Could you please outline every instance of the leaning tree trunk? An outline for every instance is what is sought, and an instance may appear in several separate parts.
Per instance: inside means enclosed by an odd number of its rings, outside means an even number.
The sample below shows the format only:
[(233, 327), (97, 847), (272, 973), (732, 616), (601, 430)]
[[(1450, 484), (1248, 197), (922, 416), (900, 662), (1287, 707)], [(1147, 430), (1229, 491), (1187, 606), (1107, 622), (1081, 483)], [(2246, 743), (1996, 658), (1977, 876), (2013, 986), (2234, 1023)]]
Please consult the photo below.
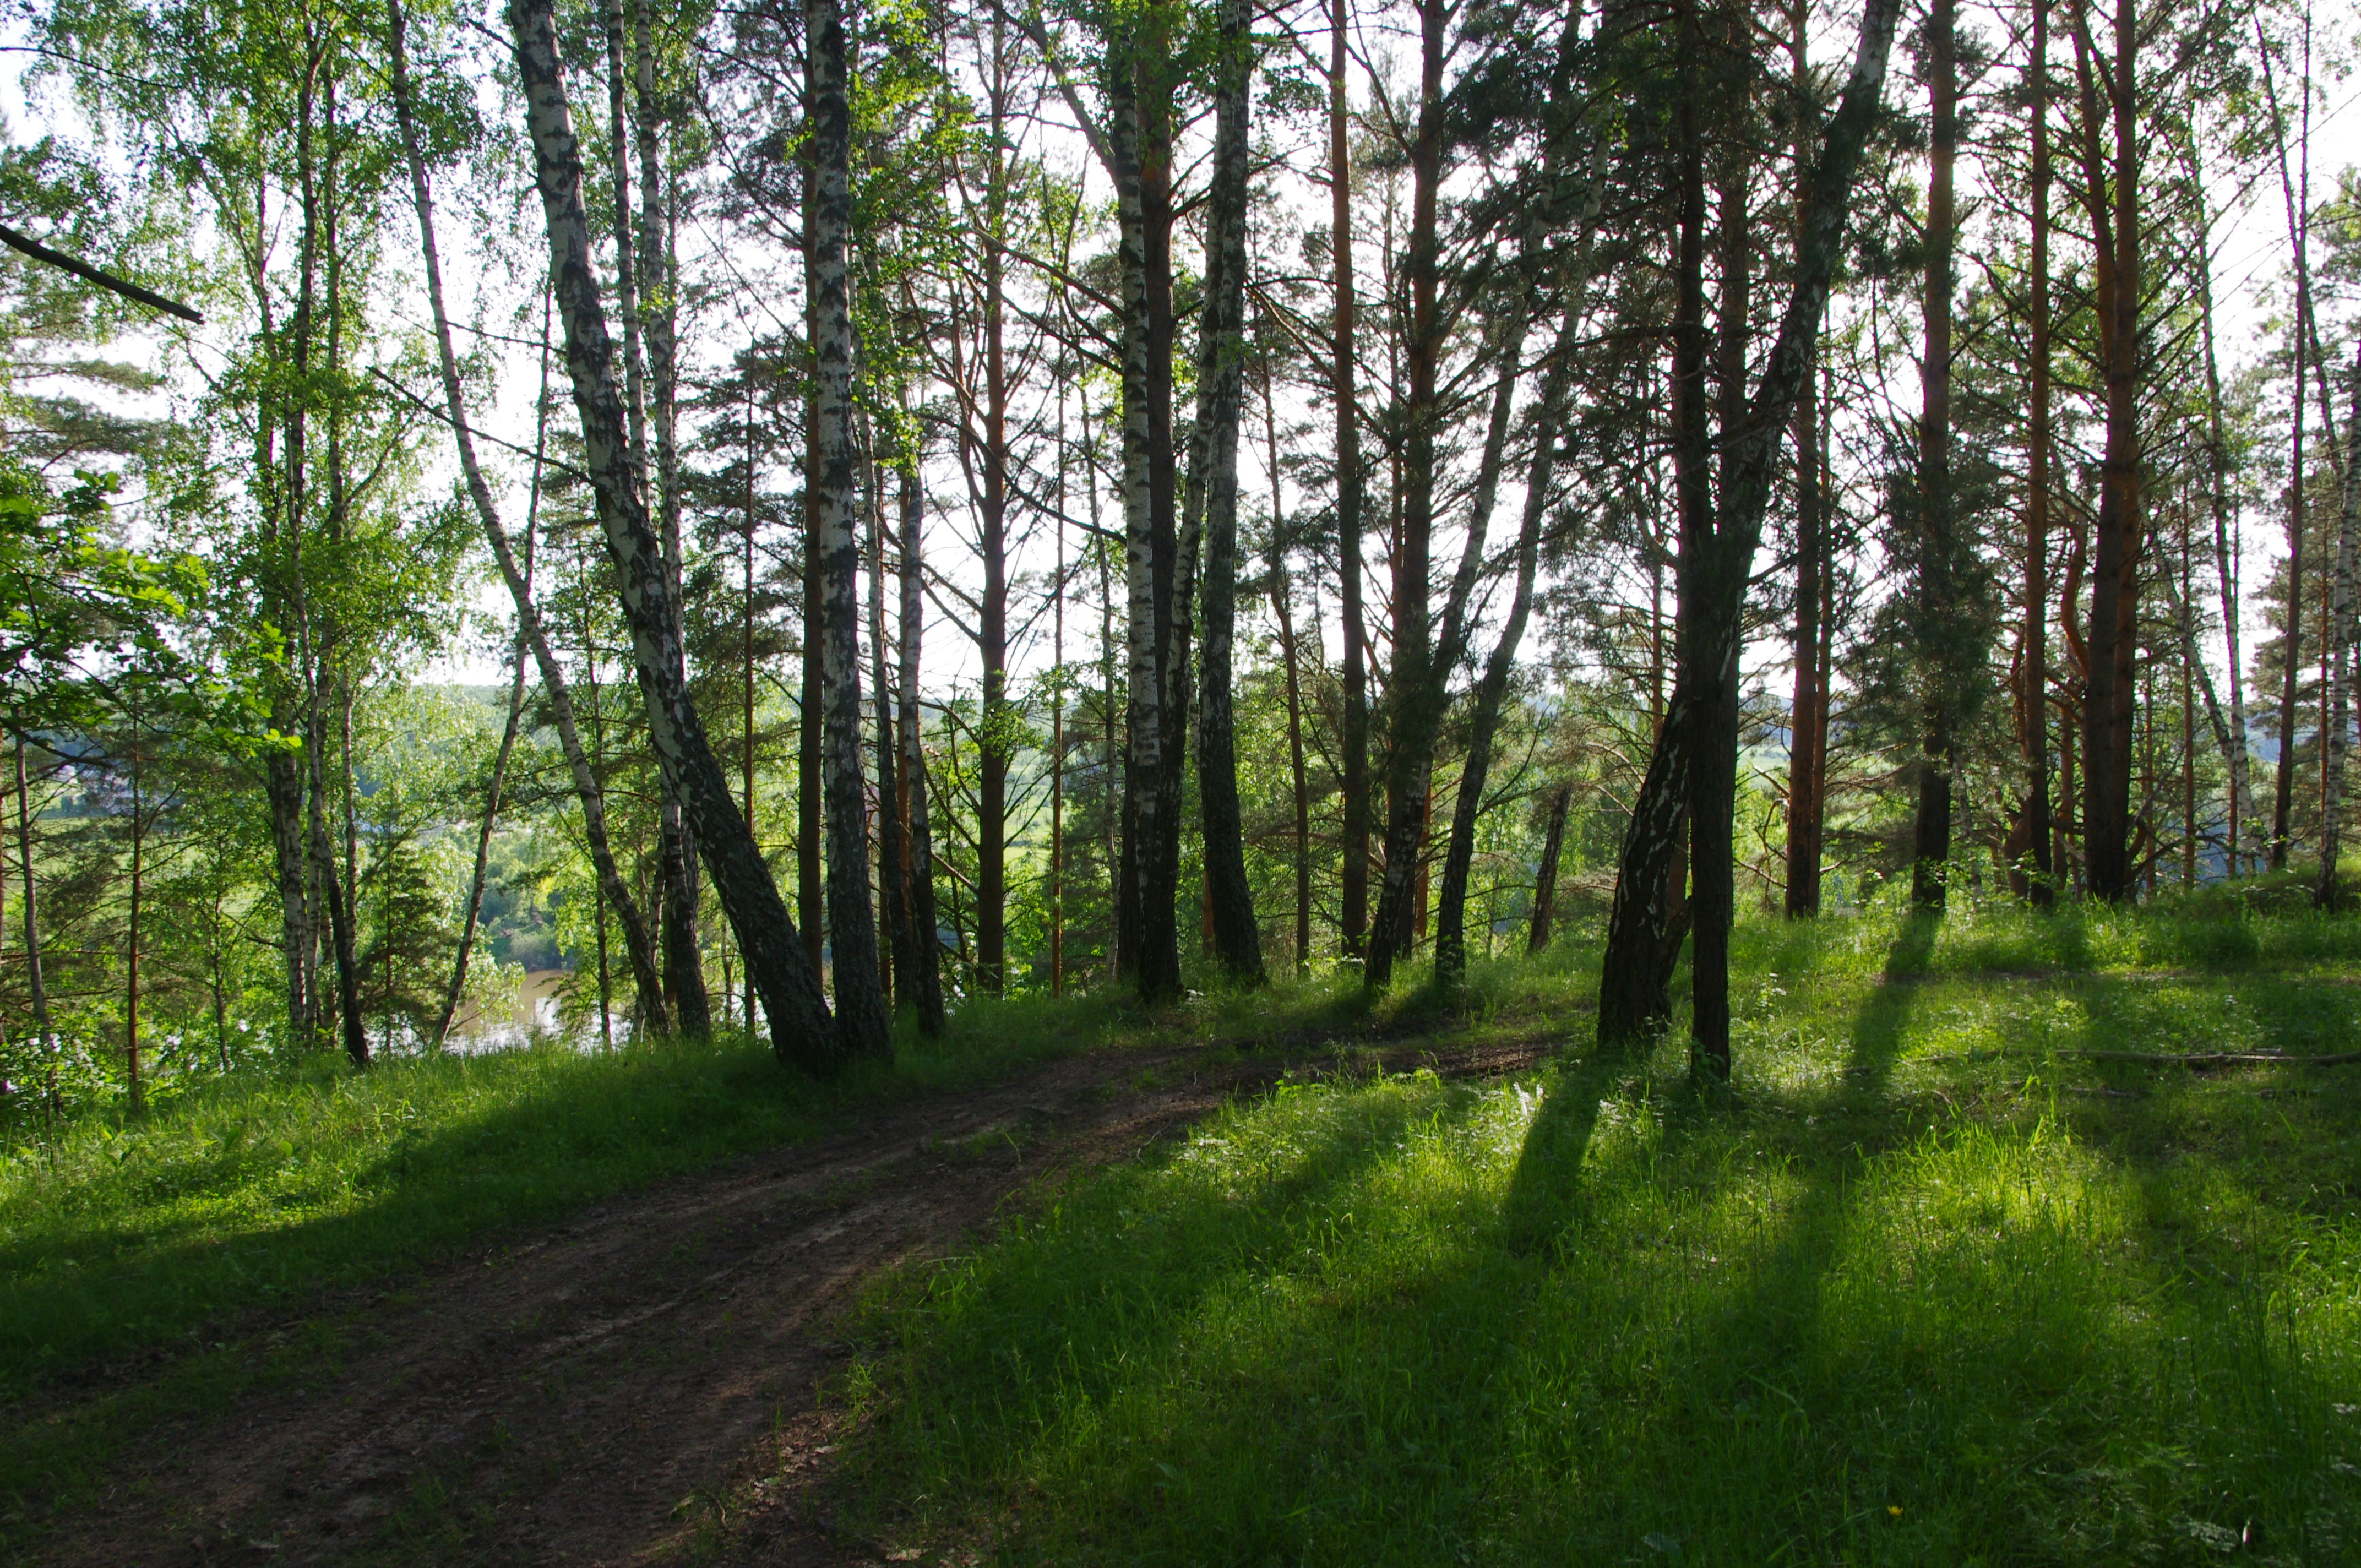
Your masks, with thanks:
[(1455, 989), (1466, 975), (1465, 910), (1477, 824), (1505, 693), (1532, 602), (1542, 523), (1552, 488), (1559, 429), (1577, 318), (1570, 309), (1557, 339), (1534, 414), (1533, 448), (1516, 550), (1516, 582), (1510, 613), (1477, 685), (1467, 750), (1455, 806), (1438, 904), (1434, 950), (1437, 984)]
[(2347, 422), (2348, 448), (2344, 466), (2331, 611), (2323, 630), (2332, 651), (2331, 707), (2326, 733), (2327, 758), (2323, 788), (2321, 859), (2314, 901), (2317, 907), (2333, 912), (2340, 907), (2341, 811), (2353, 674), (2353, 620), (2356, 509), (2361, 509), (2361, 346), (2356, 346), (2353, 391), (2354, 407)]
[(774, 1049), (785, 1058), (820, 1071), (841, 1066), (844, 1057), (818, 981), (749, 826), (742, 817), (686, 690), (661, 547), (648, 519), (631, 457), (583, 202), (583, 167), (562, 79), (550, 0), (515, 0), (509, 16), (552, 252), (553, 282), (566, 331), (566, 358), (601, 529), (618, 580), (649, 726), (649, 739), (661, 771), (682, 787), (707, 865), (769, 1020)]
[(1542, 858), (1537, 872), (1527, 949), (1529, 954), (1539, 954), (1548, 946), (1552, 934), (1556, 884), (1565, 829), (1570, 811), (1572, 784), (1562, 785), (1553, 802)]
[[(1679, 545), (1675, 564), (1675, 676), (1626, 833), (1612, 903), (1600, 995), (1600, 1046), (1618, 1047), (1650, 1036), (1671, 1019), (1670, 977), (1693, 912), (1685, 889), (1693, 767), (1717, 695), (1718, 662), (1701, 676), (1692, 668), (1700, 618), (1692, 606), (1701, 596), (1713, 530), (1706, 467), (1711, 444), (1705, 409), (1703, 138), (1698, 123), (1701, 71), (1695, 0), (1683, 0), (1678, 25), (1679, 81), (1675, 90), (1676, 239), (1668, 420)], [(1808, 214), (1798, 237), (1799, 251), (1812, 234)]]
[[(2192, 644), (2187, 654), (2202, 683), (2209, 713), (2231, 777), (2224, 870), (2233, 878), (2239, 874), (2244, 835), (2253, 833), (2256, 820), (2238, 615), (2237, 566), (2233, 544), (2224, 407), (2215, 347), (2213, 290), (2209, 249), (2202, 243), (2192, 250), (2200, 283), (2200, 316), (2205, 366), (2208, 414), (2207, 488), (2225, 641), (2228, 697), (2226, 717), (2217, 704), (2209, 667), (2194, 648), (2193, 604), (2181, 611)], [(2201, 238), (2211, 231), (2201, 210), (2197, 231)]]
[[(1810, 215), (1797, 255), (1790, 294), (1776, 340), (1740, 430), (1723, 433), (1729, 477), (1711, 537), (1699, 538), (1694, 561), (1686, 539), (1681, 570), (1684, 624), (1692, 627), (1696, 652), (1682, 659), (1662, 728), (1622, 846), (1602, 972), (1599, 1037), (1602, 1047), (1620, 1048), (1650, 1036), (1670, 1014), (1669, 981), (1678, 944), (1668, 897), (1668, 872), (1681, 850), (1681, 820), (1696, 769), (1711, 766), (1734, 774), (1736, 756), (1707, 742), (1739, 652), (1745, 592), (1770, 494), (1770, 468), (1805, 378), (1812, 373), (1813, 353), (1846, 226), (1850, 201), (1863, 147), (1877, 115), (1899, 0), (1866, 0), (1857, 53), (1805, 193)], [(1708, 1068), (1721, 1066), (1711, 1042), (1702, 1042)], [(1709, 877), (1716, 868), (1699, 865), (1695, 874)]]
[(479, 827), (451, 978), (431, 1038), (431, 1049), (440, 1050), (445, 1043), (464, 993), (488, 876), (490, 846), (503, 796), (507, 770), (521, 727), (525, 683), (525, 650), (521, 638), (514, 651), (514, 666), (505, 723), (487, 786), (484, 814)]
[(1199, 404), (1192, 441), (1191, 490), (1202, 506), (1204, 521), (1204, 625), (1198, 765), (1205, 874), (1216, 956), (1231, 979), (1256, 983), (1266, 978), (1259, 935), (1244, 860), (1231, 692), (1237, 557), (1238, 449), (1243, 403), (1248, 164), (1248, 101), (1252, 67), (1246, 0), (1224, 0), (1220, 15), (1221, 49), (1199, 362)]
[(569, 685), (555, 652), (478, 463), (467, 418), (441, 282), (431, 192), (413, 115), (413, 96), (407, 70), (404, 15), (396, 0), (390, 6), (392, 99), (406, 153), (421, 233), (423, 260), (445, 400), (467, 489), (518, 615), (520, 630), (536, 663), (565, 760), (583, 812), (585, 838), (601, 894), (618, 919), (641, 1003), (634, 1011), (659, 1032), (669, 1032), (671, 1022), (646, 924), (610, 850), (602, 782), (581, 741)]
[(823, 595), (825, 717), (823, 731), (829, 926), (840, 1051), (845, 1056), (890, 1056), (889, 1022), (880, 984), (876, 927), (870, 903), (863, 770), (862, 766), (857, 544), (854, 527), (857, 459), (852, 423), (853, 338), (848, 263), (851, 225), (851, 118), (843, 15), (839, 0), (807, 0), (806, 10), (807, 87), (814, 187), (807, 207), (808, 334), (818, 369), (807, 506), (815, 532)]

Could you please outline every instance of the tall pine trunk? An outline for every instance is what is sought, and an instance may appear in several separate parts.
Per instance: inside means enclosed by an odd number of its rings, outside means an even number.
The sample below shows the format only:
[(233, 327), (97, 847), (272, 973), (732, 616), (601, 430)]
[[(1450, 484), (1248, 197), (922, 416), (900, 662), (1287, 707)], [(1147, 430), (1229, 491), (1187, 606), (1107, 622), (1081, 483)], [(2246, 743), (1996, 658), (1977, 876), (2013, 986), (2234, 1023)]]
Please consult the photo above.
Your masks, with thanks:
[(1279, 631), (1287, 701), (1290, 773), (1292, 798), (1294, 898), (1293, 947), (1298, 975), (1309, 973), (1311, 947), (1312, 872), (1310, 806), (1303, 723), (1300, 647), (1293, 621), (1291, 587), (1286, 568), (1285, 523), (1281, 510), (1281, 474), (1274, 400), (1271, 395), (1270, 367), (1267, 357), (1263, 367), (1263, 393), (1273, 501), (1269, 542), (1271, 598)]
[(2183, 613), (2191, 627), (2192, 646), (2186, 653), (2202, 683), (2207, 707), (2230, 775), (2225, 855), (2225, 874), (2237, 877), (2246, 839), (2257, 822), (2244, 686), (2235, 514), (2229, 497), (2229, 461), (2224, 405), (2215, 346), (2213, 295), (2210, 251), (2211, 225), (2201, 208), (2192, 258), (2198, 271), (2200, 316), (2205, 367), (2208, 422), (2207, 493), (2227, 661), (2227, 715), (2222, 714), (2207, 664), (2194, 647), (2193, 603)]
[(2048, 0), (2035, 0), (2029, 67), (2032, 131), (2029, 370), (2025, 555), (2023, 748), (2026, 789), (2026, 817), (2032, 866), (2028, 896), (2037, 908), (2054, 904), (2057, 883), (2048, 752), (2048, 571), (2052, 433), (2050, 355), (2049, 200), (2052, 179), (2048, 100)]
[[(1819, 744), (1828, 672), (1821, 656), (1822, 619), (1826, 611), (1828, 545), (1820, 482), (1819, 408), (1815, 378), (1807, 375), (1798, 398), (1795, 422), (1796, 547), (1793, 651), (1794, 680), (1789, 719), (1789, 761), (1784, 908), (1789, 917), (1817, 915), (1821, 900), (1821, 861), (1824, 836), (1823, 759)], [(1807, 54), (1808, 3), (1797, 0), (1792, 14), (1790, 49), (1795, 104), (1807, 103), (1810, 85)], [(1798, 113), (1792, 157), (1799, 191), (1807, 173), (1811, 150), (1804, 117)], [(1795, 216), (1799, 236), (1809, 214), (1799, 200)]]
[(1952, 669), (1957, 654), (1947, 643), (1957, 595), (1951, 472), (1951, 328), (1955, 225), (1953, 191), (1957, 145), (1957, 40), (1953, 0), (1931, 0), (1928, 21), (1931, 112), (1927, 259), (1922, 302), (1924, 338), (1918, 487), (1921, 567), (1916, 588), (1917, 614), (1932, 619), (1942, 644), (1921, 651), (1937, 668), (1926, 720), (1914, 826), (1912, 904), (1917, 908), (1940, 908), (1944, 904), (1952, 828), (1954, 747), (1960, 695)]
[[(2139, 429), (2140, 170), (2136, 121), (2136, 10), (2133, 0), (2117, 0), (2112, 66), (2098, 55), (2087, 23), (2087, 0), (2074, 0), (2077, 64), (2082, 104), (2084, 179), (2095, 233), (2094, 300), (2098, 321), (2105, 429), (2092, 570), (2092, 601), (2085, 642), (2088, 666), (2081, 713), (2084, 856), (2090, 892), (2109, 903), (2126, 901), (2136, 893), (2130, 850), (2141, 516)], [(2112, 158), (2102, 148), (2102, 123), (2113, 135)]]
[(1356, 317), (1351, 208), (1352, 165), (1347, 87), (1347, 0), (1331, 0), (1328, 126), (1334, 311), (1331, 387), (1335, 423), (1336, 519), (1342, 627), (1343, 688), (1341, 788), (1344, 848), (1341, 872), (1341, 940), (1347, 957), (1363, 956), (1367, 924), (1369, 853), (1368, 700), (1362, 547), (1364, 497), (1356, 388)]
[(1438, 372), (1443, 345), (1439, 300), (1438, 210), (1444, 148), (1443, 81), (1448, 7), (1442, 0), (1421, 0), (1420, 108), (1410, 159), (1412, 181), (1411, 214), (1404, 271), (1410, 307), (1406, 363), (1408, 388), (1402, 416), (1401, 517), (1394, 559), (1393, 650), (1388, 678), (1388, 789), (1382, 881), (1365, 974), (1372, 987), (1388, 983), (1395, 959), (1407, 954), (1412, 938), (1415, 876), (1423, 852), (1433, 756), (1442, 717), (1442, 689), (1453, 662), (1431, 636), (1429, 586), (1436, 474)]

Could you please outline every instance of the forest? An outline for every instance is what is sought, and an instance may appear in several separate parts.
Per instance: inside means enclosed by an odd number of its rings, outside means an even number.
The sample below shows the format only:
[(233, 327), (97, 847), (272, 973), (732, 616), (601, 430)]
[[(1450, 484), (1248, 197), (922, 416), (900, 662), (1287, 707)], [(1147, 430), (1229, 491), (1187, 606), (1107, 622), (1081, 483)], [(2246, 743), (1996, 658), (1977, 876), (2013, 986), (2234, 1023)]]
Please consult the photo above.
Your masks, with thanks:
[[(0, 1550), (48, 1562), (284, 1561), (1603, 1562), (2340, 1562), (2361, 1524), (2361, 1237), (2357, 883), (2341, 846), (2361, 662), (2361, 154), (2347, 123), (2354, 15), (2277, 0), (1399, 1), (416, 1), (31, 0), (0, 27), (14, 69), (0, 161)], [(697, 1343), (708, 1363), (660, 1394), (651, 1367)], [(434, 1322), (506, 1324), (455, 1349)]]

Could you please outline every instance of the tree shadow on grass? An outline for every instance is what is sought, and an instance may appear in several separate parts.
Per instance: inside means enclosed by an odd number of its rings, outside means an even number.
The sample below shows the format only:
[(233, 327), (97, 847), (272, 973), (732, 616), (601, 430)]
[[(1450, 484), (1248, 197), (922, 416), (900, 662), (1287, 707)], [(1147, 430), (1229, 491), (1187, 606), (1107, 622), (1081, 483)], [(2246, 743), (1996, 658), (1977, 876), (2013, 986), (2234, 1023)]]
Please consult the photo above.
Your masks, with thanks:
[(1847, 1082), (1859, 1099), (1882, 1096), (1890, 1083), (1943, 924), (1939, 911), (1914, 910), (1906, 916), (1889, 950), (1879, 979), (1856, 1015), (1850, 1035), (1849, 1058), (1843, 1069)]

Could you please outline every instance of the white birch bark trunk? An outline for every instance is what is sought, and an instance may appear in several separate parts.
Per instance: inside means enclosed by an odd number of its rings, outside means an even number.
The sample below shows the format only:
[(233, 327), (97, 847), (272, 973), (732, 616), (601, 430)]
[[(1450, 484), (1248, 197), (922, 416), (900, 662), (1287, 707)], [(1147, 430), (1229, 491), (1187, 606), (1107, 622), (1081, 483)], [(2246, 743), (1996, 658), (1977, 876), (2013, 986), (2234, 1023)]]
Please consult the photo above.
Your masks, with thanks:
[(566, 360), (600, 523), (631, 635), (635, 670), (646, 705), (650, 740), (661, 771), (687, 801), (702, 853), (766, 1013), (775, 1050), (785, 1058), (820, 1071), (840, 1066), (844, 1058), (819, 985), (756, 841), (740, 812), (681, 678), (681, 652), (660, 543), (650, 524), (626, 437), (624, 412), (614, 378), (613, 351), (592, 265), (582, 190), (583, 165), (563, 83), (550, 0), (515, 0), (508, 14), (551, 247), (553, 282), (566, 330)]
[(602, 786), (582, 744), (569, 684), (555, 654), (529, 587), (501, 521), (476, 454), (442, 289), (430, 183), (412, 112), (413, 98), (406, 61), (406, 20), (397, 0), (390, 8), (393, 95), (397, 122), (404, 143), (421, 236), (422, 254), (448, 417), (452, 424), (467, 489), (518, 614), (520, 633), (535, 660), (567, 767), (584, 814), (585, 837), (601, 894), (617, 916), (641, 1002), (639, 1012), (659, 1032), (669, 1032), (671, 1023), (646, 924), (611, 852)]
[(807, 89), (814, 184), (805, 217), (808, 231), (807, 271), (807, 330), (817, 368), (807, 502), (823, 594), (823, 757), (831, 962), (840, 1048), (847, 1057), (890, 1055), (889, 1024), (880, 981), (876, 924), (871, 903), (862, 753), (856, 495), (858, 460), (851, 410), (853, 345), (848, 260), (851, 213), (850, 112), (843, 14), (840, 0), (809, 0), (806, 6)]
[(1202, 314), (1198, 358), (1199, 400), (1191, 443), (1190, 511), (1202, 513), (1205, 570), (1203, 640), (1198, 760), (1207, 895), (1216, 955), (1231, 979), (1257, 983), (1266, 976), (1257, 925), (1244, 861), (1231, 692), (1237, 556), (1238, 452), (1244, 392), (1249, 93), (1253, 66), (1246, 0), (1224, 0), (1220, 12), (1221, 45)]

